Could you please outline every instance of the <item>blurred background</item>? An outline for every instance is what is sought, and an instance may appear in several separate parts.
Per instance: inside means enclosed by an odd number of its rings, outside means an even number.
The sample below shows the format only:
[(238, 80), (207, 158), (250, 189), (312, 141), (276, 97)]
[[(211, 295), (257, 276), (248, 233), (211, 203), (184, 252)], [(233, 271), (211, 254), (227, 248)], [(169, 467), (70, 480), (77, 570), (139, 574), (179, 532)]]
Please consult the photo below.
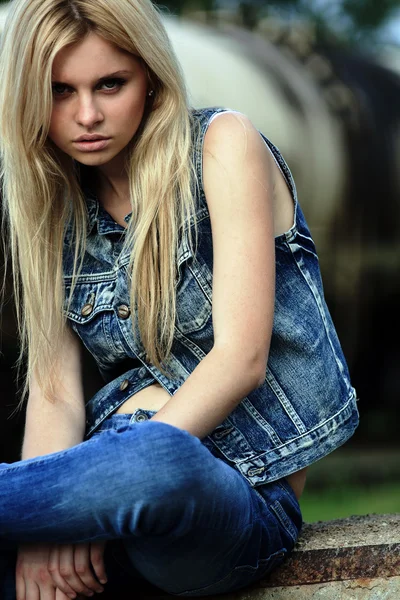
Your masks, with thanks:
[[(309, 469), (309, 477), (302, 503), (306, 522), (358, 514), (400, 512), (400, 459), (398, 406), (400, 398), (400, 302), (400, 0), (160, 0), (158, 4), (186, 78), (192, 106), (224, 106), (241, 111), (280, 148), (294, 174), (300, 201), (316, 243), (320, 259), (327, 302), (337, 328), (359, 398), (360, 426), (349, 443)], [(23, 411), (15, 411), (18, 400), (14, 366), (18, 350), (12, 299), (9, 287), (1, 311), (0, 336), (0, 461), (18, 460), (24, 419)], [(87, 392), (89, 396), (94, 369), (88, 356)], [(0, 30), (7, 10), (7, 2), (0, 4)]]

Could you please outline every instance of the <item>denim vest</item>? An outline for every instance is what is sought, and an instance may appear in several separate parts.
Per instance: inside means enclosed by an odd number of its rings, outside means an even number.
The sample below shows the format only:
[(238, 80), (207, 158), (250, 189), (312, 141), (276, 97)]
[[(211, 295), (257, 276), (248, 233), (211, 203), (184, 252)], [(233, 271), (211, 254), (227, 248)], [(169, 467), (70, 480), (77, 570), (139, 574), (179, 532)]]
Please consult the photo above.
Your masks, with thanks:
[[(290, 230), (275, 239), (276, 261), (276, 290), (274, 320), (268, 363), (263, 384), (245, 397), (233, 411), (203, 442), (211, 452), (235, 468), (254, 486), (278, 479), (309, 465), (332, 451), (350, 438), (358, 424), (355, 389), (351, 386), (347, 365), (325, 301), (316, 250), (296, 195), (295, 185), (288, 167), (277, 148), (263, 136), (290, 189), (295, 205), (294, 223)], [(198, 228), (198, 246), (194, 256), (185, 233), (181, 235), (177, 259), (177, 319), (168, 377), (148, 361), (137, 331), (133, 336), (128, 284), (129, 251), (121, 252), (125, 230), (111, 218), (92, 194), (87, 195), (88, 223), (87, 247), (83, 265), (70, 306), (65, 305), (65, 312), (71, 326), (94, 357), (106, 384), (87, 404), (87, 436), (92, 435), (103, 421), (133, 394), (157, 381), (172, 396), (213, 346), (212, 304), (213, 256), (210, 218), (202, 183), (202, 159), (204, 136), (214, 115), (225, 110), (212, 108), (194, 111), (194, 160), (198, 181), (196, 188), (196, 217)], [(66, 298), (71, 288), (73, 244), (67, 235), (64, 253), (64, 279)]]

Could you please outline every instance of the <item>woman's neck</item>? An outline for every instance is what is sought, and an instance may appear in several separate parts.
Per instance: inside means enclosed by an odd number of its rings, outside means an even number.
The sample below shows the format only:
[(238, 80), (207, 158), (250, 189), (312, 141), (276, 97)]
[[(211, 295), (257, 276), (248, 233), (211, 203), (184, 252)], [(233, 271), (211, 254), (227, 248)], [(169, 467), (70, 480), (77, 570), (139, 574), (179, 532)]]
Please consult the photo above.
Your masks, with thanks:
[(129, 178), (125, 170), (108, 168), (98, 168), (97, 172), (96, 191), (98, 199), (105, 209), (108, 210), (108, 207), (117, 208), (120, 206), (125, 206), (130, 205)]

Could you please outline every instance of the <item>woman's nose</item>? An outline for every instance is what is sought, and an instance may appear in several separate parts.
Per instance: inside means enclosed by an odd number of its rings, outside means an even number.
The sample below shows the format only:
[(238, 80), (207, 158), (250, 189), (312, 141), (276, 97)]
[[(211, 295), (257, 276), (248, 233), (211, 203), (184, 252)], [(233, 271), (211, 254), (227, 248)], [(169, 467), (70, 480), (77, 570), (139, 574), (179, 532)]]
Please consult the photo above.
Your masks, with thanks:
[(76, 120), (78, 124), (83, 126), (87, 128), (91, 128), (99, 122), (103, 121), (104, 117), (103, 114), (95, 100), (94, 96), (86, 96), (86, 97), (78, 99), (78, 103), (76, 115)]

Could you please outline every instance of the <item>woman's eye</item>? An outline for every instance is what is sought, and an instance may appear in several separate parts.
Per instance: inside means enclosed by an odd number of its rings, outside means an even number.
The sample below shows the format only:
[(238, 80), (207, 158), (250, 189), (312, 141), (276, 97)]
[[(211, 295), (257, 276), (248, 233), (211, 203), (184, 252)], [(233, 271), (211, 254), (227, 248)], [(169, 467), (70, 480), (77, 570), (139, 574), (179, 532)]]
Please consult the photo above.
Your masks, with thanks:
[(99, 86), (101, 90), (102, 89), (106, 91), (114, 91), (119, 89), (125, 84), (125, 80), (121, 79), (109, 79), (101, 82)]
[(68, 91), (68, 87), (66, 85), (62, 84), (55, 83), (53, 84), (52, 85), (52, 89), (53, 95), (54, 95), (58, 96), (63, 95)]

